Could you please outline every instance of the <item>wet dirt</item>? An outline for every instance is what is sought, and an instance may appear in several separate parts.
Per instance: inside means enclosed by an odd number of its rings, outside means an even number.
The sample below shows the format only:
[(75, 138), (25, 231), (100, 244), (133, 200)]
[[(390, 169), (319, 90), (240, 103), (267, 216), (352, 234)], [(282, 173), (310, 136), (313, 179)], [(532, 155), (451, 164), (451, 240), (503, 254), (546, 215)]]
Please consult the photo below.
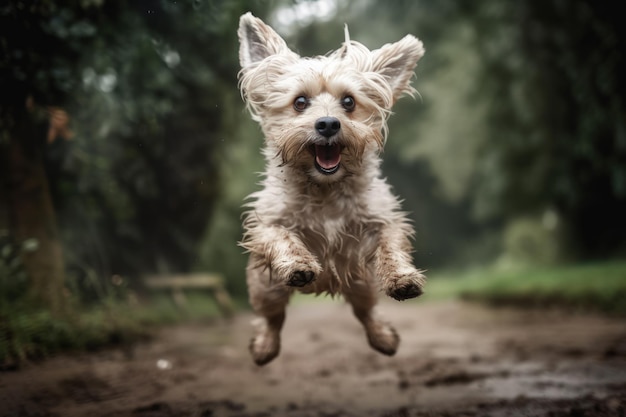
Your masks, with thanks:
[(423, 416), (531, 416), (570, 417), (626, 416), (626, 320), (560, 311), (491, 308), (457, 301), (431, 302), (414, 301), (401, 303), (385, 301), (379, 306), (382, 317), (394, 324), (403, 341), (395, 357), (386, 357), (369, 349), (364, 332), (345, 303), (328, 300), (290, 306), (283, 334), (281, 356), (263, 368), (254, 365), (246, 349), (253, 332), (252, 315), (244, 312), (232, 319), (190, 324), (162, 329), (152, 341), (129, 348), (54, 358), (0, 374), (0, 416), (39, 417), (105, 416), (110, 417), (229, 417), (294, 416), (329, 417), (366, 416), (394, 417)]

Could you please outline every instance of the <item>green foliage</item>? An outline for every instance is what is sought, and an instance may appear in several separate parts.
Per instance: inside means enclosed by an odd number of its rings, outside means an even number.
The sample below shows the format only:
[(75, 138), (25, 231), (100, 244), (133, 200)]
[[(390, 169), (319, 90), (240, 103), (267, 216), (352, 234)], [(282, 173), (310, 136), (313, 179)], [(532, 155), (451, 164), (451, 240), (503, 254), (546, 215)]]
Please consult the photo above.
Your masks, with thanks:
[(4, 303), (0, 309), (0, 368), (19, 366), (24, 361), (51, 356), (60, 352), (93, 350), (105, 347), (125, 345), (151, 337), (157, 327), (189, 320), (209, 320), (219, 316), (220, 312), (215, 302), (204, 293), (189, 291), (186, 294), (186, 304), (184, 309), (177, 307), (169, 294), (162, 293), (146, 294), (142, 302), (136, 302), (135, 297), (127, 294), (126, 298), (108, 298), (92, 308), (81, 306), (74, 308), (70, 314), (58, 316), (32, 306), (27, 303)]
[(108, 345), (131, 341), (148, 334), (141, 327), (126, 316), (110, 312), (105, 316), (102, 310), (93, 312), (83, 311), (78, 316), (58, 317), (45, 310), (36, 310), (22, 309), (14, 307), (9, 311), (0, 311), (0, 367), (14, 366), (25, 360), (45, 357), (61, 351), (93, 349)]
[(0, 44), (5, 58), (0, 63), (2, 98), (2, 134), (9, 136), (13, 124), (26, 110), (24, 104), (30, 96), (37, 106), (62, 106), (71, 117), (72, 141), (59, 138), (46, 145), (40, 136), (33, 144), (46, 158), (46, 167), (68, 260), (70, 274), (80, 281), (106, 280), (117, 274), (130, 278), (155, 272), (188, 271), (197, 260), (199, 243), (222, 188), (220, 177), (223, 146), (233, 133), (222, 127), (225, 119), (240, 102), (236, 84), (238, 67), (235, 31), (238, 17), (248, 7), (239, 1), (152, 2), (130, 3), (111, 0), (91, 2), (46, 2), (33, 5), (14, 0), (0, 8)]
[(489, 4), (476, 9), (475, 19), (485, 24), (477, 25), (483, 68), (480, 79), (481, 93), (491, 98), (488, 141), (480, 154), (485, 163), (477, 177), (476, 199), (485, 215), (513, 217), (544, 207), (554, 207), (569, 228), (570, 236), (577, 245), (577, 256), (584, 258), (609, 256), (616, 253), (626, 236), (615, 228), (626, 208), (626, 190), (623, 186), (626, 175), (626, 123), (624, 118), (626, 89), (622, 75), (626, 69), (625, 41), (617, 7), (583, 0), (564, 4), (559, 1)]
[(27, 276), (23, 268), (20, 256), (20, 249), (11, 240), (6, 232), (0, 231), (0, 303), (4, 303), (7, 300), (14, 300), (22, 296), (26, 293), (28, 286)]
[[(221, 129), (224, 90), (229, 88), (236, 89), (235, 72), (236, 53), (225, 54), (216, 46), (230, 43), (223, 26), (229, 22), (234, 25), (235, 13), (230, 13), (227, 20), (218, 20), (236, 4), (227, 2), (217, 8), (201, 2), (194, 6), (161, 1), (146, 8), (132, 7), (114, 16), (110, 24), (103, 24), (97, 47), (85, 54), (82, 75), (84, 93), (77, 112), (77, 135), (88, 140), (77, 141), (76, 153), (85, 157), (78, 169), (79, 204), (91, 215), (84, 222), (96, 222), (91, 229), (97, 233), (96, 240), (104, 243), (109, 264), (107, 269), (113, 273), (132, 274), (189, 269), (196, 254), (195, 247), (212, 212), (212, 207), (219, 191), (219, 174), (216, 159), (223, 141)], [(70, 228), (77, 216), (71, 215)], [(102, 111), (109, 115), (102, 119)]]
[(564, 260), (565, 253), (563, 232), (557, 222), (555, 212), (545, 211), (543, 218), (531, 217), (526, 217), (513, 220), (508, 223), (503, 233), (504, 241), (503, 245), (504, 251), (497, 263), (499, 266), (512, 265), (554, 265)]
[(513, 305), (523, 308), (536, 307), (549, 308), (553, 307), (581, 311), (595, 311), (611, 314), (626, 315), (626, 305), (623, 301), (626, 296), (626, 263), (622, 262), (599, 263), (545, 267), (529, 267), (509, 269), (480, 269), (468, 272), (432, 276), (426, 288), (426, 298), (434, 299), (453, 296), (459, 296), (465, 299), (479, 301), (497, 305)]

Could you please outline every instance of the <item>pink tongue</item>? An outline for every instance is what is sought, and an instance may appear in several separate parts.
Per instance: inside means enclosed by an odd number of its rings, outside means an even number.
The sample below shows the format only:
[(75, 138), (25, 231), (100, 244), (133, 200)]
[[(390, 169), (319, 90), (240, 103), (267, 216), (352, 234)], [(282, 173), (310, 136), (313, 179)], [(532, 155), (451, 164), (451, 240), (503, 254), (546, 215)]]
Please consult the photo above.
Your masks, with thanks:
[(327, 169), (331, 169), (335, 167), (340, 163), (341, 157), (341, 149), (340, 145), (336, 144), (328, 146), (316, 145), (315, 144), (316, 161), (321, 167)]

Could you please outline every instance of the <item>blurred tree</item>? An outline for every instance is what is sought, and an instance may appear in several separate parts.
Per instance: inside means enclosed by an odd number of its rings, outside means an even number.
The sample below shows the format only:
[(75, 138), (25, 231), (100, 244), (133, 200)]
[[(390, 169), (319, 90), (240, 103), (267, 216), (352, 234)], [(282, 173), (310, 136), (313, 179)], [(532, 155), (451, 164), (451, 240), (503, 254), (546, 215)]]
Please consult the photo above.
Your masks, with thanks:
[(475, 8), (478, 36), (484, 68), (480, 90), (491, 98), (488, 141), (480, 152), (485, 161), (476, 179), (477, 189), (476, 200), (482, 214), (504, 216), (511, 218), (530, 212), (554, 208), (566, 226), (579, 258), (604, 258), (616, 255), (626, 242), (626, 229), (617, 227), (626, 211), (626, 85), (623, 75), (626, 71), (626, 38), (617, 5), (581, 0), (566, 3), (556, 0), (546, 2), (494, 3)]
[(29, 104), (29, 113), (23, 114), (10, 133), (8, 151), (8, 206), (9, 222), (13, 236), (23, 246), (22, 261), (31, 280), (30, 295), (36, 302), (56, 313), (63, 311), (65, 293), (63, 252), (54, 209), (45, 170), (40, 146), (37, 142), (45, 137), (45, 130), (41, 129), (46, 120), (37, 121), (35, 116), (30, 112), (43, 112)]
[(7, 199), (0, 204), (6, 205), (2, 211), (7, 217), (2, 223), (25, 250), (21, 251), (25, 268), (31, 280), (30, 293), (36, 302), (55, 312), (61, 311), (64, 304), (64, 268), (62, 248), (57, 226), (56, 217), (45, 172), (43, 150), (48, 136), (54, 138), (58, 133), (49, 128), (49, 114), (37, 103), (56, 104), (51, 98), (56, 96), (63, 97), (60, 86), (68, 75), (55, 72), (54, 63), (56, 56), (49, 54), (49, 50), (64, 51), (73, 56), (58, 40), (47, 36), (44, 24), (53, 15), (55, 8), (52, 3), (30, 4), (19, 2), (6, 4), (0, 7), (0, 46), (3, 58), (0, 62), (0, 89), (2, 93), (0, 111), (0, 132), (2, 161), (4, 165), (2, 186)]
[[(136, 276), (144, 273), (188, 270), (197, 258), (197, 248), (220, 188), (217, 152), (225, 138), (222, 129), (222, 111), (230, 105), (223, 100), (236, 92), (237, 50), (233, 32), (239, 15), (245, 11), (242, 1), (197, 1), (191, 2), (147, 1), (129, 3), (114, 0), (34, 2), (13, 1), (0, 6), (0, 66), (2, 159), (15, 163), (9, 152), (9, 143), (31, 144), (42, 174), (45, 170), (51, 194), (41, 185), (36, 189), (53, 201), (65, 245), (69, 269), (83, 285), (99, 287), (114, 274)], [(47, 118), (36, 124), (24, 105), (30, 96), (38, 109), (56, 106), (67, 110), (75, 133), (73, 140), (46, 141)], [(18, 233), (15, 221), (3, 221), (15, 238), (36, 237), (35, 230)], [(50, 231), (55, 212), (50, 212), (35, 229)], [(5, 179), (17, 171), (4, 168), (2, 172), (4, 185), (10, 185)], [(50, 258), (62, 263), (61, 253), (48, 251)], [(30, 136), (17, 136), (21, 126), (25, 126)], [(41, 199), (36, 205), (40, 210), (47, 206)], [(14, 207), (11, 213), (30, 213)], [(41, 239), (38, 254), (44, 252)]]

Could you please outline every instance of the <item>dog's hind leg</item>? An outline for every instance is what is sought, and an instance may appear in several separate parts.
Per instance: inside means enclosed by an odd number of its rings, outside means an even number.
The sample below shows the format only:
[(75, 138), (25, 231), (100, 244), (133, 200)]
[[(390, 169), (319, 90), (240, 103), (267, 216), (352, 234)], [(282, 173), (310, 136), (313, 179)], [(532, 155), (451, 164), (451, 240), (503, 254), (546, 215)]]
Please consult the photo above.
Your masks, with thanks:
[(376, 316), (375, 307), (377, 300), (377, 290), (368, 283), (364, 281), (356, 281), (350, 288), (344, 289), (343, 294), (345, 298), (351, 305), (354, 313), (365, 329), (368, 341), (371, 347), (380, 352), (389, 356), (394, 355), (398, 347), (400, 339), (397, 333), (393, 327)]
[(257, 322), (257, 333), (251, 340), (249, 348), (254, 362), (260, 366), (268, 363), (278, 356), (280, 349), (280, 334), (285, 318), (285, 309), (292, 291), (282, 283), (272, 283), (270, 277), (270, 270), (261, 266), (255, 266), (255, 257), (252, 255), (247, 268), (247, 280), (250, 304), (256, 313), (260, 316)]

